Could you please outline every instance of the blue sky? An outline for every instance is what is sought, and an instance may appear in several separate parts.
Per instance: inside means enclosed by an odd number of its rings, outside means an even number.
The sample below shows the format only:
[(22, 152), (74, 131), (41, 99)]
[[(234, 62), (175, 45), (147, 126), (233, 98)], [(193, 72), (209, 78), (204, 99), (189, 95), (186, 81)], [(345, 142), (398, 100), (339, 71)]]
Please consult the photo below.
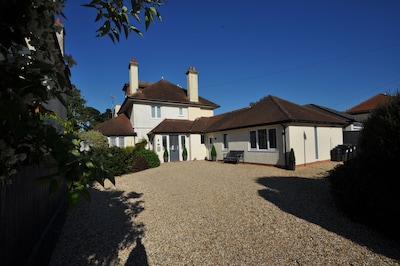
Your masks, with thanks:
[(139, 80), (155, 82), (163, 78), (175, 84), (186, 87), (186, 72), (189, 66), (194, 66), (199, 74), (199, 95), (220, 105), (215, 114), (221, 113), (245, 107), (267, 95), (273, 95), (300, 104), (314, 103), (338, 110), (344, 111), (379, 93), (394, 92), (400, 88), (400, 0), (315, 0), (299, 0), (213, 1), (172, 0), (158, 9), (162, 16), (162, 21), (157, 20), (146, 32), (143, 24), (135, 24), (144, 32), (144, 38), (133, 33), (127, 40), (123, 37), (119, 43), (114, 43), (107, 37), (97, 38), (95, 32), (100, 25), (95, 23), (96, 10), (80, 6), (91, 0), (69, 0), (64, 11), (67, 19), (61, 19), (66, 29), (65, 50), (79, 63), (72, 68), (72, 81), (82, 93), (88, 105), (102, 112), (116, 104), (122, 104), (124, 97), (122, 86), (129, 81), (128, 63), (134, 57), (139, 65)]

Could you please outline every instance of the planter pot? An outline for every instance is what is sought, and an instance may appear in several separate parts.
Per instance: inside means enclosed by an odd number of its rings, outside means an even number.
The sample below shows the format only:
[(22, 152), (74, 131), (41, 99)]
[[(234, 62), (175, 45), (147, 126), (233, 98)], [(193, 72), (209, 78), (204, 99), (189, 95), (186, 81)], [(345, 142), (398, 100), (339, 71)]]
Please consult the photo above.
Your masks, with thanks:
[(183, 160), (186, 161), (187, 160), (187, 156), (183, 156)]
[(212, 161), (216, 161), (216, 156), (212, 156)]
[(295, 170), (296, 166), (296, 162), (289, 162), (288, 164), (288, 168), (286, 169), (291, 170)]
[(164, 162), (168, 162), (168, 157), (164, 157)]

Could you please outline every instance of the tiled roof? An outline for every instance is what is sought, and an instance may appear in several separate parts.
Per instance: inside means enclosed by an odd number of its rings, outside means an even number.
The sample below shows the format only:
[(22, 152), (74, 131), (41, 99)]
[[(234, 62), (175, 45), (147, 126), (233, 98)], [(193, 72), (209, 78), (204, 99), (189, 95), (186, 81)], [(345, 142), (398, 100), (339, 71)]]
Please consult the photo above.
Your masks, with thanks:
[[(199, 102), (191, 102), (187, 95), (187, 90), (180, 87), (166, 80), (162, 79), (154, 83), (150, 83), (146, 86), (140, 87), (138, 91), (130, 96), (127, 97), (125, 101), (144, 100), (159, 102), (167, 102), (183, 104), (199, 106), (202, 106), (214, 109), (220, 106), (206, 99), (199, 96)], [(119, 112), (126, 112), (125, 108), (127, 108), (124, 103), (121, 108), (122, 110)]]
[(353, 115), (343, 112), (342, 112), (332, 109), (322, 106), (314, 104), (306, 104), (308, 105), (304, 105), (307, 107), (315, 109), (315, 110), (323, 112), (329, 115), (333, 115), (334, 116), (342, 119), (347, 122), (358, 122), (357, 117), (356, 119)]
[(203, 117), (195, 120), (194, 121), (177, 119), (166, 119), (164, 120), (157, 126), (150, 132), (156, 134), (169, 133), (203, 133), (206, 129), (208, 122), (211, 119), (207, 117)]
[(342, 120), (307, 107), (296, 104), (282, 99), (275, 96), (269, 95), (251, 106), (241, 109), (212, 117), (207, 129), (208, 132), (248, 127), (262, 125), (284, 123), (310, 123), (336, 125), (345, 125), (346, 123)]
[(128, 117), (124, 114), (119, 115), (94, 127), (94, 130), (96, 130), (107, 136), (133, 136), (136, 134), (134, 130)]
[(374, 96), (347, 110), (346, 109), (346, 113), (354, 114), (361, 113), (365, 113), (369, 112), (374, 109), (380, 104), (385, 102), (388, 100), (389, 96), (385, 94), (378, 94)]
[(291, 123), (308, 123), (344, 126), (348, 123), (344, 120), (324, 113), (305, 106), (301, 106), (274, 96), (269, 95), (253, 105), (245, 108), (210, 117), (202, 117), (194, 121), (167, 119), (160, 123), (157, 127), (152, 130), (152, 133), (196, 133), (211, 132), (270, 124)]

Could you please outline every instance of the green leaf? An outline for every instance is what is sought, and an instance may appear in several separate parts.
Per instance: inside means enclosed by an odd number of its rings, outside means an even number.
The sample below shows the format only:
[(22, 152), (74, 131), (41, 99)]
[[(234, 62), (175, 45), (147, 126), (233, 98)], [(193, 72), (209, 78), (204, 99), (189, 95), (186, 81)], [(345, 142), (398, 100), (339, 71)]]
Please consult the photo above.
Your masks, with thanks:
[(75, 207), (78, 203), (79, 202), (80, 194), (78, 191), (74, 190), (70, 190), (68, 193), (67, 198), (67, 207), (69, 211), (75, 208)]
[(96, 168), (96, 166), (92, 163), (94, 162), (89, 161), (87, 163), (86, 161), (86, 166), (89, 168)]
[(78, 157), (80, 156), (80, 152), (77, 150), (75, 149), (70, 152), (75, 156)]

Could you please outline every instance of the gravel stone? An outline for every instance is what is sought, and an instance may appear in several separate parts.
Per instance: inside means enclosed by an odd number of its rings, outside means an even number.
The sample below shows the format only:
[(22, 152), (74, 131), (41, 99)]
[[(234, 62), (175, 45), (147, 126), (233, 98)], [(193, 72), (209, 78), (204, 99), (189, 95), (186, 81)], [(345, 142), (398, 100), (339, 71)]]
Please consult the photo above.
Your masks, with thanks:
[(220, 162), (198, 161), (164, 163), (156, 168), (117, 177), (115, 186), (107, 182), (104, 188), (96, 184), (91, 191), (92, 203), (83, 201), (68, 215), (49, 265), (327, 265), (400, 265), (400, 243), (386, 239), (365, 226), (352, 222), (337, 211), (329, 194), (328, 180), (324, 178), (328, 172), (342, 162), (325, 162), (297, 168), (295, 172), (274, 167), (245, 164), (225, 164)]

